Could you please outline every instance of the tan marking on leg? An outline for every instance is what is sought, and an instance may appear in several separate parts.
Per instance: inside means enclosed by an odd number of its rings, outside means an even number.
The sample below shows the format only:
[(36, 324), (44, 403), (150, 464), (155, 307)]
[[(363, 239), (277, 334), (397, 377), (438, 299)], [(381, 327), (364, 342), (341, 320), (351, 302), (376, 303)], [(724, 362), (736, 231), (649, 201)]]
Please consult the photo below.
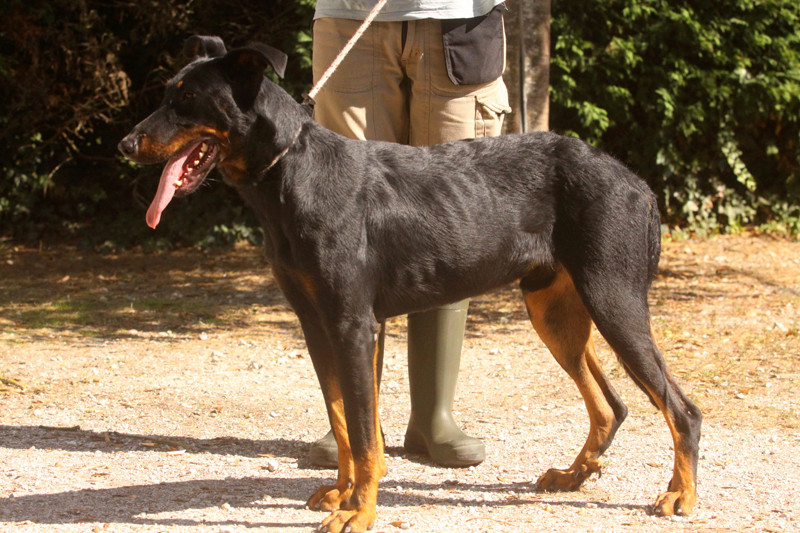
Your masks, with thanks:
[(536, 482), (540, 490), (560, 491), (577, 489), (592, 473), (600, 473), (600, 456), (609, 443), (615, 429), (615, 414), (604, 393), (603, 388), (611, 389), (597, 358), (591, 334), (592, 321), (568, 274), (562, 270), (550, 286), (545, 289), (524, 294), (530, 320), (540, 337), (556, 359), (576, 384), (584, 400), (590, 420), (589, 434), (582, 449), (571, 466), (567, 470), (550, 469)]
[(292, 273), (295, 275), (307, 296), (313, 302), (317, 302), (317, 287), (313, 276), (304, 271), (297, 270)]
[(354, 467), (355, 484), (348, 500), (322, 522), (321, 526), (329, 531), (336, 532), (342, 531), (345, 527), (354, 532), (363, 532), (370, 528), (374, 522), (377, 514), (377, 496), (379, 480), (386, 474), (386, 464), (384, 454), (383, 438), (380, 433), (380, 423), (378, 415), (378, 397), (377, 366), (383, 346), (383, 341), (385, 330), (385, 324), (381, 322), (375, 345), (373, 357), (373, 386), (375, 413), (374, 424), (375, 432), (366, 455), (355, 462)]
[(338, 509), (350, 498), (355, 482), (355, 471), (344, 412), (343, 402), (338, 380), (332, 379), (327, 386), (329, 402), (328, 409), (331, 426), (338, 447), (338, 469), (337, 480), (335, 484), (320, 487), (309, 499), (307, 503), (309, 508), (330, 511)]
[[(676, 514), (686, 515), (691, 513), (697, 500), (695, 470), (692, 460), (678, 428), (672, 415), (663, 402), (653, 391), (648, 388), (648, 392), (655, 402), (665, 418), (672, 436), (674, 445), (674, 458), (673, 475), (668, 486), (668, 490), (658, 496), (655, 505), (655, 513), (664, 516)], [(668, 381), (672, 379), (669, 375), (665, 376)]]

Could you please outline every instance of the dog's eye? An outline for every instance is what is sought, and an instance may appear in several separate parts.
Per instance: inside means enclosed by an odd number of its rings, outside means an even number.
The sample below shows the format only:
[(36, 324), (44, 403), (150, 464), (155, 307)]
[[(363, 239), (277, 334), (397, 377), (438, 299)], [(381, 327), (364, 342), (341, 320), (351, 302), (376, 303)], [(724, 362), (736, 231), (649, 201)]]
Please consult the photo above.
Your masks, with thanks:
[(195, 97), (195, 93), (191, 91), (187, 90), (180, 92), (182, 93), (178, 96), (181, 102), (185, 102), (193, 100)]

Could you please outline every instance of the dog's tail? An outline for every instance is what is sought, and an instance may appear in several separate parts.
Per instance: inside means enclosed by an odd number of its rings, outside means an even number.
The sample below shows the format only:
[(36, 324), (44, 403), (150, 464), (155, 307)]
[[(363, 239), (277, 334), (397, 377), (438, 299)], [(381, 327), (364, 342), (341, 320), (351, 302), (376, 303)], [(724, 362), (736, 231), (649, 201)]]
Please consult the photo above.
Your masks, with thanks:
[(648, 272), (651, 284), (657, 274), (661, 251), (661, 224), (659, 211), (655, 195), (651, 193), (650, 206), (650, 216), (648, 222)]
[[(647, 223), (647, 228), (648, 276), (649, 280), (648, 289), (657, 275), (661, 249), (661, 225), (660, 216), (655, 195), (651, 191), (649, 203), (649, 217)], [(646, 395), (653, 406), (658, 407), (658, 404), (652, 394), (642, 383), (630, 369), (626, 361), (619, 357), (617, 358), (626, 373), (638, 387)]]

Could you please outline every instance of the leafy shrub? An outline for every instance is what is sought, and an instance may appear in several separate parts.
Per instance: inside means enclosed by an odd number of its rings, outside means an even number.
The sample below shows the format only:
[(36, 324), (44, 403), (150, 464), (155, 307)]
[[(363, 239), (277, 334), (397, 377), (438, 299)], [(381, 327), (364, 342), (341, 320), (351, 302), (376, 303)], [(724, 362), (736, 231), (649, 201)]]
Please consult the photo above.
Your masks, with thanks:
[(238, 0), (227, 1), (115, 0), (104, 2), (89, 0), (56, 0), (52, 2), (5, 1), (0, 6), (0, 150), (7, 155), (0, 164), (0, 235), (17, 239), (73, 238), (85, 241), (86, 245), (126, 246), (145, 241), (183, 243), (220, 243), (243, 237), (258, 239), (255, 223), (231, 189), (210, 181), (211, 191), (173, 204), (168, 215), (179, 223), (164, 224), (154, 234), (143, 224), (145, 208), (154, 191), (160, 169), (132, 166), (117, 155), (116, 143), (130, 128), (155, 108), (162, 96), (164, 83), (184, 61), (179, 55), (185, 38), (193, 34), (221, 35), (229, 46), (240, 46), (250, 41), (264, 41), (290, 54), (284, 87), (298, 96), (310, 80), (310, 32), (313, 0), (288, 1)]
[(613, 0), (606, 2), (581, 0), (554, 5), (552, 26), (551, 93), (551, 126), (582, 137), (619, 156), (647, 179), (660, 196), (662, 211), (670, 224), (686, 223), (703, 231), (735, 230), (743, 225), (783, 220), (789, 230), (800, 215), (800, 43), (800, 4), (795, 0), (730, 0), (725, 2), (648, 0)]

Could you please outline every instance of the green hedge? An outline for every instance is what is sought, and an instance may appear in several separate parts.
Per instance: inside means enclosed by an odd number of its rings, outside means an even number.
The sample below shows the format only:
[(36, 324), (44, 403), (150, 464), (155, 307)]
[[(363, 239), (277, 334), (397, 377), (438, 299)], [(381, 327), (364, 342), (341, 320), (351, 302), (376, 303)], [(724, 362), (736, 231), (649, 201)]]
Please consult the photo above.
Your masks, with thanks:
[(164, 83), (184, 61), (179, 55), (186, 37), (193, 34), (223, 35), (229, 47), (252, 41), (267, 42), (291, 55), (284, 87), (299, 96), (310, 80), (310, 34), (313, 0), (246, 0), (177, 2), (165, 0), (121, 1), (56, 0), (48, 3), (8, 0), (0, 5), (0, 149), (6, 155), (0, 163), (0, 236), (17, 240), (68, 239), (97, 247), (121, 247), (144, 243), (155, 246), (195, 243), (216, 244), (243, 238), (259, 239), (255, 222), (231, 189), (212, 179), (206, 191), (170, 206), (167, 222), (154, 232), (144, 225), (144, 212), (155, 189), (161, 168), (132, 166), (119, 156), (115, 145), (128, 130), (157, 106), (163, 94)]
[(648, 179), (660, 197), (666, 223), (687, 224), (700, 231), (734, 230), (744, 225), (763, 224), (797, 233), (800, 229), (800, 33), (800, 3), (795, 0), (727, 0), (723, 2), (648, 0), (577, 0), (555, 4), (552, 22), (551, 99), (551, 127), (585, 138), (619, 157)]

